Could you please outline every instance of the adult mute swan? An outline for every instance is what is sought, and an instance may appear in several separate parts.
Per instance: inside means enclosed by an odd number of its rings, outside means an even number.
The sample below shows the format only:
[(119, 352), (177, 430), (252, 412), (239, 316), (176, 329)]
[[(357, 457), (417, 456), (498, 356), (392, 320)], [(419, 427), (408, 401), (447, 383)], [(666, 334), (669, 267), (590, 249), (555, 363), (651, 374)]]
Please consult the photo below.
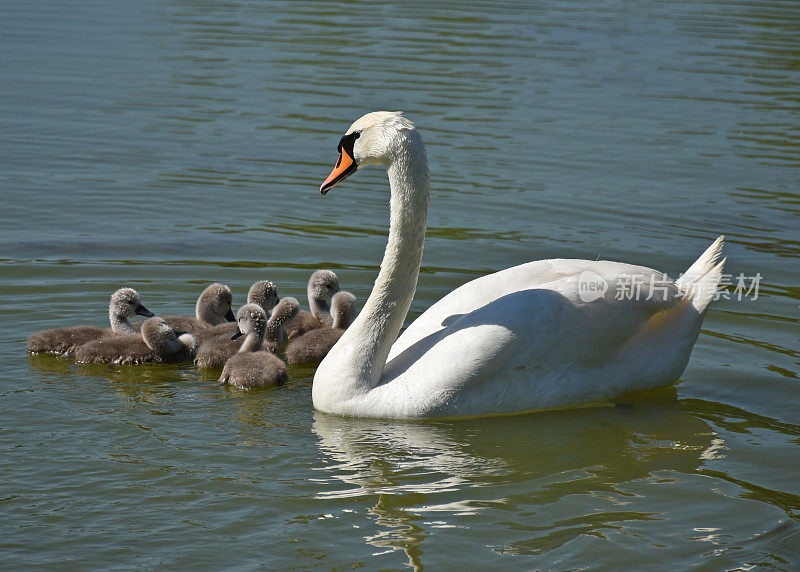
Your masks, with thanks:
[[(430, 307), (398, 337), (416, 288), (423, 247), (429, 199), (429, 182), (426, 152), (415, 125), (398, 112), (372, 112), (356, 120), (339, 142), (340, 159), (320, 188), (323, 195), (362, 166), (385, 165), (391, 185), (389, 239), (374, 288), (359, 315), (320, 364), (313, 379), (313, 406), (324, 412), (355, 416), (401, 418), (476, 416), (566, 407), (608, 399), (627, 392), (671, 385), (685, 369), (706, 309), (715, 293), (724, 261), (718, 262), (723, 242), (720, 236), (677, 282), (649, 268), (616, 262), (560, 259), (533, 261), (465, 283)], [(616, 296), (620, 288), (629, 283), (638, 283), (631, 296)]]

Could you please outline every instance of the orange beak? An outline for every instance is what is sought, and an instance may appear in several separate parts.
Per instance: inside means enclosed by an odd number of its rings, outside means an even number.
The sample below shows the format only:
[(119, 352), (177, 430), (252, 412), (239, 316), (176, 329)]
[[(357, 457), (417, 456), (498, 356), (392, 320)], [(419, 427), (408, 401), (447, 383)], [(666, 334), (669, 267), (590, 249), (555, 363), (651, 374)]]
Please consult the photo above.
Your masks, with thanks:
[(350, 156), (343, 146), (339, 158), (331, 173), (325, 180), (320, 187), (320, 192), (324, 195), (331, 189), (350, 175), (357, 170), (357, 165), (354, 159)]

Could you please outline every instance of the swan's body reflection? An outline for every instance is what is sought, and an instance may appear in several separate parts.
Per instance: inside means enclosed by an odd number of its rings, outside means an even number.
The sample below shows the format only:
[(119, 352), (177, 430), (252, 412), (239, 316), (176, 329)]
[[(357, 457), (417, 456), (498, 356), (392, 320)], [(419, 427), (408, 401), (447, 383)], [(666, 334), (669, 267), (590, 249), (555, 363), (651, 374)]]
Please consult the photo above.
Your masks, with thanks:
[[(535, 531), (531, 538), (499, 546), (488, 544), (487, 549), (516, 553), (534, 552), (551, 549), (554, 541), (560, 546), (588, 529), (625, 525), (622, 521), (658, 519), (659, 515), (639, 513), (627, 506), (630, 495), (619, 487), (637, 479), (664, 479), (664, 472), (693, 473), (705, 459), (721, 456), (725, 448), (706, 423), (677, 407), (671, 390), (661, 403), (638, 403), (625, 407), (599, 408), (448, 422), (404, 422), (336, 417), (316, 412), (313, 427), (319, 438), (319, 448), (331, 463), (321, 469), (332, 477), (323, 479), (317, 498), (339, 500), (372, 497), (376, 503), (368, 510), (379, 532), (364, 537), (367, 542), (379, 548), (405, 551), (412, 567), (421, 567), (422, 543), (441, 525), (453, 526), (453, 515), (464, 516), (491, 509), (511, 512), (499, 518), (515, 538), (521, 530)], [(569, 498), (576, 500), (579, 513), (562, 514), (556, 523), (530, 514)], [(621, 507), (616, 511), (598, 512), (608, 501)], [(576, 524), (574, 533), (564, 526), (565, 519)], [(486, 543), (476, 530), (474, 541)]]

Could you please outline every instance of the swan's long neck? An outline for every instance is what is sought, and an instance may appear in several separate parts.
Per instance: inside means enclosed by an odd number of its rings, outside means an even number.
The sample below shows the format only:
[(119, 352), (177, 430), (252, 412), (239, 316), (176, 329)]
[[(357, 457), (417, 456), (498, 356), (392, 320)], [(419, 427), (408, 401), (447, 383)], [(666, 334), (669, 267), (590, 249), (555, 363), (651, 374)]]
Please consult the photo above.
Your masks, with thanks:
[(109, 316), (111, 328), (114, 333), (123, 334), (137, 334), (136, 330), (125, 315), (121, 314), (112, 306), (109, 312)]
[(331, 405), (367, 392), (380, 382), (388, 354), (402, 327), (415, 293), (422, 255), (429, 202), (429, 183), (426, 154), (417, 131), (410, 131), (397, 147), (396, 151), (387, 163), (387, 171), (391, 188), (389, 237), (379, 273), (371, 293), (358, 316), (318, 368), (314, 381), (314, 401), (316, 406), (325, 410), (336, 410)]

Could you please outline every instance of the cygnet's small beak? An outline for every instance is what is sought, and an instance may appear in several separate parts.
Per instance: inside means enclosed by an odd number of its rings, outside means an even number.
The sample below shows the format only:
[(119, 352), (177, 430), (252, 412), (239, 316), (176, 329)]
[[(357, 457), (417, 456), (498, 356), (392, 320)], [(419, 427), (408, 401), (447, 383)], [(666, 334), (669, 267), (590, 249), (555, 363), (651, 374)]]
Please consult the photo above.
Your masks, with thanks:
[(236, 318), (231, 309), (229, 309), (227, 313), (225, 315), (226, 320), (229, 322), (235, 322)]
[(330, 174), (320, 187), (320, 192), (324, 195), (331, 189), (350, 175), (357, 170), (357, 164), (343, 146), (338, 160)]
[(154, 314), (147, 309), (147, 308), (140, 304), (139, 304), (135, 310), (136, 315), (141, 315), (147, 317), (154, 317)]
[(239, 328), (237, 327), (236, 331), (232, 334), (231, 339), (232, 340), (234, 340), (243, 335), (243, 334)]

